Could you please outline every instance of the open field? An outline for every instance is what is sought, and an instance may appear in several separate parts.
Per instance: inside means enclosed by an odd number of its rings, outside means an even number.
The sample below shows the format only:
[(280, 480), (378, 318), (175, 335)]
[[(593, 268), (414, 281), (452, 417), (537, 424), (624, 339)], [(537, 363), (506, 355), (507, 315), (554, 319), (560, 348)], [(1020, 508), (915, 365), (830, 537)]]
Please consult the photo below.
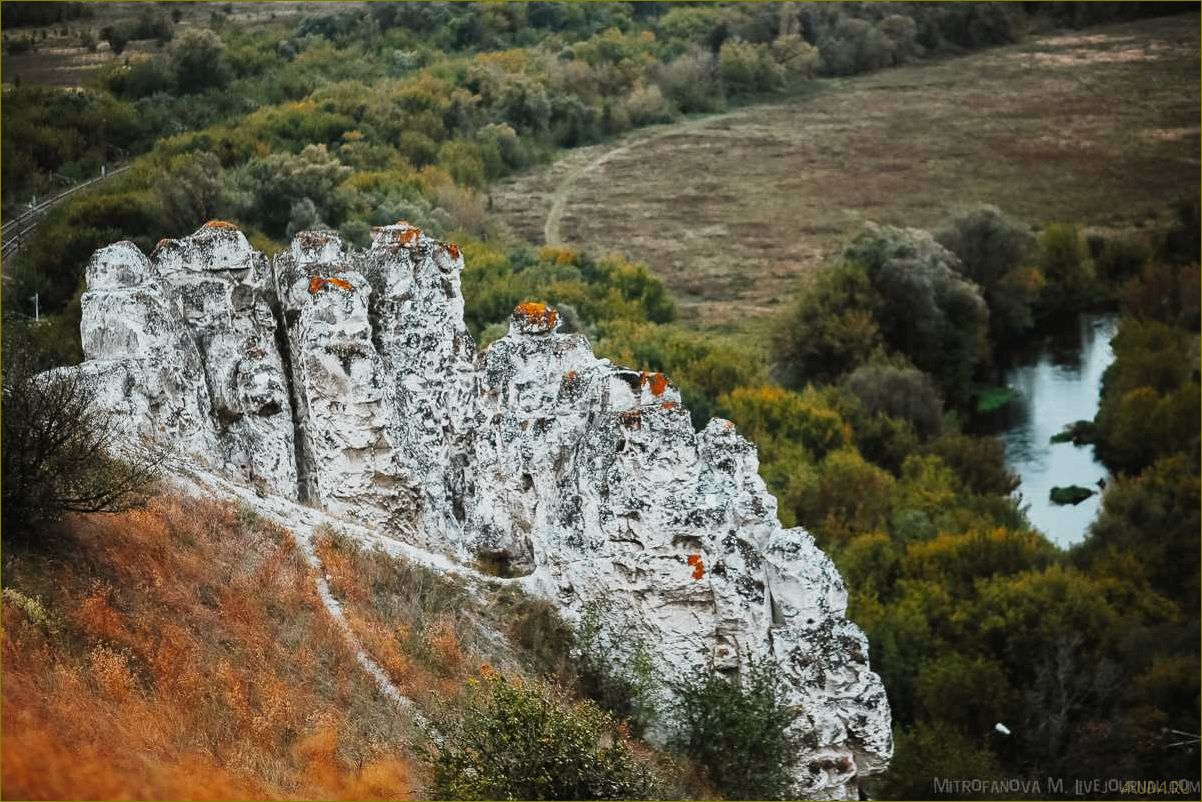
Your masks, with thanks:
[(107, 25), (133, 21), (151, 5), (165, 15), (177, 10), (181, 16), (176, 32), (198, 27), (211, 27), (210, 15), (229, 7), (224, 24), (241, 26), (296, 19), (306, 15), (317, 15), (345, 9), (351, 3), (327, 1), (323, 2), (151, 3), (141, 2), (106, 2), (94, 4), (95, 15), (89, 18), (80, 18), (53, 25), (12, 27), (4, 31), (3, 42), (30, 36), (36, 40), (36, 49), (25, 53), (5, 53), (3, 59), (3, 82), (8, 85), (19, 79), (25, 85), (40, 85), (74, 87), (87, 85), (102, 67), (114, 62), (135, 61), (152, 57), (162, 50), (154, 40), (131, 41), (119, 56), (112, 53), (107, 42), (99, 41), (95, 52), (90, 52), (81, 45), (81, 34), (88, 29), (99, 39), (100, 30)]
[(568, 151), (555, 163), (492, 188), (493, 209), (517, 231), (535, 242), (558, 242), (646, 261), (671, 287), (685, 322), (705, 330), (750, 333), (794, 293), (798, 277), (810, 273), (865, 222), (934, 227), (950, 212), (965, 205), (990, 202), (1035, 225), (1056, 221), (1079, 222), (1099, 230), (1144, 226), (1165, 215), (1172, 198), (1199, 194), (1199, 16), (1183, 15), (1035, 38), (1024, 43), (955, 59), (845, 79), (820, 81), (806, 96), (639, 131), (617, 142)]

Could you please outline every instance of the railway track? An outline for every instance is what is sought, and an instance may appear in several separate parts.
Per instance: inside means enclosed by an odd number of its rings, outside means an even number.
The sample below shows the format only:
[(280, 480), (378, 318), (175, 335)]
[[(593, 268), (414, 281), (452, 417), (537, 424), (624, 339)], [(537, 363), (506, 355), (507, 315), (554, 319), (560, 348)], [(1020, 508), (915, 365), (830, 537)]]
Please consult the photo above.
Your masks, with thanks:
[(125, 172), (131, 166), (127, 163), (108, 171), (104, 174), (75, 185), (43, 201), (12, 220), (3, 223), (0, 227), (0, 259), (6, 260), (17, 253), (29, 239), (43, 216), (56, 205), (73, 194)]

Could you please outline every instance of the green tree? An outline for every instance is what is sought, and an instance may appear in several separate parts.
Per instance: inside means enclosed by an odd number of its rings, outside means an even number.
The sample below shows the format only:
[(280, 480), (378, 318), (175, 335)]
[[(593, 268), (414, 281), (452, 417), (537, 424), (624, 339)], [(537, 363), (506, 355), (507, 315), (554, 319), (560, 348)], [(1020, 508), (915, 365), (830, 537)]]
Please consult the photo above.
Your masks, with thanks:
[(732, 799), (789, 799), (794, 794), (792, 772), (802, 745), (801, 736), (792, 728), (800, 712), (786, 703), (775, 664), (771, 660), (755, 661), (749, 659), (738, 678), (724, 676), (711, 667), (701, 667), (673, 687), (677, 697), (677, 726), (676, 745), (706, 768), (710, 778), (721, 793)]
[(872, 225), (843, 250), (841, 260), (862, 266), (880, 301), (873, 314), (885, 343), (891, 348), (907, 356), (914, 365), (935, 377), (945, 398), (955, 403), (963, 403), (970, 395), (975, 369), (988, 358), (988, 310), (977, 286), (960, 275), (958, 259), (925, 231)]
[(1080, 308), (1088, 299), (1094, 275), (1094, 268), (1085, 240), (1078, 226), (1059, 224), (1048, 225), (1039, 238), (1040, 266), (1047, 281), (1040, 304), (1050, 313)]
[(1196, 461), (1191, 456), (1175, 455), (1157, 461), (1135, 478), (1116, 477), (1103, 495), (1102, 509), (1086, 540), (1075, 549), (1074, 557), (1081, 565), (1099, 565), (1114, 558), (1115, 553), (1125, 553), (1137, 558), (1153, 587), (1170, 598), (1185, 599), (1197, 598), (1199, 591), (1199, 529), (1202, 525), (1199, 510), (1199, 480)]
[(1004, 215), (996, 206), (981, 206), (956, 215), (936, 232), (936, 238), (942, 245), (957, 256), (961, 273), (980, 287), (990, 313), (990, 329), (994, 345), (1001, 345), (1029, 331), (1034, 324), (1033, 309), (1042, 285), (1042, 275), (1031, 267), (1036, 253), (1036, 240), (1026, 225)]
[(224, 58), (225, 47), (220, 37), (211, 30), (199, 29), (189, 29), (182, 33), (173, 44), (171, 51), (171, 59), (178, 87), (182, 93), (195, 93), (214, 86), (222, 86), (229, 81), (229, 70)]
[(634, 799), (655, 798), (656, 781), (652, 771), (637, 758), (628, 739), (617, 731), (611, 717), (589, 702), (573, 702), (561, 691), (536, 681), (508, 680), (490, 671), (482, 680), (471, 680), (460, 711), (445, 710), (435, 725), (436, 737), (431, 759), (435, 771), (431, 790), (434, 798), (472, 800), (495, 799)]
[(732, 94), (772, 91), (779, 87), (784, 77), (782, 68), (776, 63), (767, 47), (747, 42), (736, 38), (723, 43), (719, 52), (718, 67), (723, 86)]
[(856, 398), (869, 415), (883, 413), (893, 418), (908, 422), (921, 437), (928, 438), (938, 433), (942, 424), (942, 400), (929, 375), (913, 368), (902, 368), (884, 364), (873, 364), (860, 367), (844, 377), (840, 384), (841, 388)]
[[(935, 778), (967, 778), (984, 780), (1001, 779), (1003, 772), (995, 755), (976, 738), (967, 737), (943, 722), (920, 722), (914, 726), (897, 731), (895, 737), (895, 756), (888, 771), (878, 779), (870, 780), (867, 787), (873, 796), (884, 799), (929, 799), (940, 798), (934, 783)], [(949, 799), (993, 798), (993, 794), (986, 792), (975, 794), (958, 789), (949, 795)]]
[(826, 404), (813, 389), (798, 393), (771, 386), (758, 387), (740, 387), (718, 399), (721, 407), (738, 426), (743, 434), (761, 444), (769, 440), (783, 441), (800, 445), (815, 459), (822, 459), (828, 453), (850, 443), (851, 431), (838, 412)]
[(211, 152), (183, 154), (172, 158), (155, 184), (154, 189), (168, 235), (177, 236), (189, 234), (208, 220), (238, 217), (242, 207), (246, 202), (229, 185), (219, 160)]
[(101, 39), (109, 43), (111, 51), (114, 55), (120, 55), (124, 50), (130, 38), (130, 33), (128, 28), (123, 25), (110, 25), (102, 28), (100, 34)]
[(872, 353), (883, 344), (879, 328), (873, 313), (882, 302), (861, 265), (839, 262), (821, 271), (810, 288), (803, 292), (793, 309), (781, 319), (773, 338), (773, 350), (780, 371), (787, 384), (798, 387), (810, 382), (829, 381), (865, 362)]

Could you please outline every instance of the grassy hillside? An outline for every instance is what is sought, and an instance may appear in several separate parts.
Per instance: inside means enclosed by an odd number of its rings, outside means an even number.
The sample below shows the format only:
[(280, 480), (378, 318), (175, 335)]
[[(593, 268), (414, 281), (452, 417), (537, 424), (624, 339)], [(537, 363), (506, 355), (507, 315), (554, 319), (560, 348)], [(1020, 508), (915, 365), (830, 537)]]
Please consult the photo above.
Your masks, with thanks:
[[(578, 667), (567, 657), (576, 635), (549, 606), (500, 581), (484, 579), (478, 588), (365, 546), (326, 526), (313, 535), (314, 562), (302, 555), (296, 535), (258, 516), (244, 504), (202, 499), (167, 490), (141, 511), (75, 517), (43, 534), (44, 546), (8, 543), (4, 552), (2, 778), (6, 798), (395, 799), (472, 793), (446, 780), (466, 767), (430, 739), (429, 722), (442, 734), (506, 712), (488, 708), (489, 691), (514, 703), (541, 706), (543, 726), (567, 728), (579, 737), (598, 739), (622, 776), (609, 777), (622, 796), (640, 796), (652, 788), (673, 798), (707, 796), (698, 771), (684, 757), (668, 757), (636, 741), (607, 714), (584, 699)], [(524, 763), (520, 737), (495, 754), (513, 767), (511, 774), (468, 771), (495, 793), (506, 779), (538, 780)], [(342, 620), (324, 605), (317, 589), (318, 576), (325, 576)], [(355, 652), (359, 650), (382, 669), (388, 686), (379, 686)], [(538, 715), (524, 719), (531, 738), (539, 737)], [(533, 785), (515, 785), (518, 798), (532, 798)]]
[(671, 289), (683, 322), (704, 330), (752, 332), (792, 294), (798, 277), (812, 273), (867, 221), (931, 228), (959, 207), (989, 202), (1032, 224), (1067, 221), (1107, 230), (1146, 226), (1164, 213), (1166, 197), (1197, 197), (1199, 133), (1198, 16), (1169, 17), (1039, 37), (1024, 43), (952, 59), (842, 79), (819, 79), (811, 91), (791, 100), (632, 133), (616, 145), (599, 145), (565, 152), (555, 164), (504, 182), (490, 192), (494, 211), (533, 242), (547, 237), (594, 252), (618, 251), (647, 262)]
[[(261, 250), (277, 252), (295, 231), (326, 225), (360, 246), (373, 226), (404, 218), (463, 247), (466, 322), (484, 345), (504, 330), (517, 302), (550, 302), (615, 362), (669, 374), (700, 426), (713, 414), (729, 418), (759, 447), (760, 467), (786, 525), (803, 524), (836, 561), (890, 697), (898, 755), (871, 795), (928, 799), (932, 777), (1198, 777), (1197, 747), (1174, 745), (1173, 731), (1198, 732), (1198, 60), (1197, 13), (1038, 38), (966, 57), (963, 53), (1105, 14), (1127, 15), (1136, 4), (706, 4), (372, 4), (370, 9), (246, 27), (217, 21), (199, 58), (174, 43), (82, 94), (33, 86), (5, 90), (5, 186), (41, 190), (143, 150), (128, 172), (59, 206), (17, 258), (6, 260), (5, 348), (10, 348), (22, 299), (41, 292), (42, 326), (30, 326), (48, 365), (78, 361), (81, 272), (94, 248), (129, 238), (145, 250), (214, 218), (235, 221)], [(558, 682), (557, 712), (614, 683), (581, 680), (560, 621), (503, 583), (466, 590), (327, 531), (314, 542), (323, 570), (313, 572), (285, 534), (237, 507), (166, 496), (141, 513), (70, 521), (52, 551), (20, 551), (4, 539), (3, 779), (12, 797), (365, 796), (435, 794), (438, 780), (414, 728), (359, 667), (347, 631), (426, 716), (463, 714), (499, 669), (531, 688)], [(1097, 424), (1099, 452), (1115, 474), (1085, 545), (1058, 551), (1026, 521), (998, 439), (971, 435), (963, 425), (1009, 349), (1083, 308), (1123, 311), (1122, 329)], [(630, 740), (630, 753), (657, 768), (671, 798), (709, 793), (696, 774)], [(1003, 207), (962, 215), (938, 242), (893, 229), (863, 231), (865, 221), (932, 228), (959, 206), (983, 202)], [(312, 589), (319, 573), (342, 605), (347, 629), (338, 628)], [(816, 50), (819, 61), (795, 75), (786, 66)], [(498, 184), (559, 154), (553, 166)]]
[(3, 783), (7, 798), (408, 798), (413, 791), (410, 761), (414, 730), (360, 667), (316, 595), (314, 570), (305, 563), (288, 534), (233, 505), (173, 496), (160, 497), (147, 510), (112, 516), (79, 517), (69, 522), (51, 552), (5, 548), (3, 624)]

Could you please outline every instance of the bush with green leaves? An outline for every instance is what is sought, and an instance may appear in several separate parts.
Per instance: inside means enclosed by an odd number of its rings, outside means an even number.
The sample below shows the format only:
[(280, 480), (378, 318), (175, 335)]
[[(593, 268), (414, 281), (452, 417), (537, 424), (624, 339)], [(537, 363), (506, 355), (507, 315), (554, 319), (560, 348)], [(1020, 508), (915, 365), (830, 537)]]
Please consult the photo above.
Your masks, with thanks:
[(1155, 321), (1124, 318), (1111, 344), (1117, 358), (1103, 376), (1101, 403), (1096, 419), (1096, 453), (1111, 469), (1136, 474), (1162, 457), (1178, 453), (1196, 455), (1198, 450), (1200, 393), (1197, 367), (1198, 337), (1196, 333)]
[(801, 713), (785, 701), (777, 666), (769, 659), (757, 661), (748, 657), (738, 677), (727, 676), (710, 666), (700, 667), (674, 685), (676, 725), (675, 745), (705, 768), (716, 788), (728, 799), (792, 799), (795, 793), (792, 771), (803, 745), (802, 736), (792, 727)]
[(612, 604), (604, 597), (588, 602), (575, 632), (573, 652), (578, 682), (584, 694), (625, 723), (635, 735), (641, 735), (656, 716), (659, 709), (659, 683), (655, 675), (649, 649), (643, 640), (629, 628), (616, 631), (605, 626)]
[(1095, 270), (1086, 241), (1078, 225), (1054, 224), (1046, 227), (1039, 237), (1039, 251), (1040, 267), (1047, 282), (1041, 297), (1041, 306), (1050, 314), (1079, 309), (1088, 303), (1093, 286)]
[(1043, 283), (1043, 275), (1034, 266), (1037, 240), (1026, 225), (1008, 216), (995, 206), (981, 206), (956, 214), (935, 233), (938, 242), (958, 257), (960, 273), (979, 286), (990, 312), (990, 332), (996, 346), (1029, 332), (1034, 323), (1033, 310)]
[(470, 680), (466, 693), (453, 710), (448, 706), (433, 724), (431, 758), (433, 768), (432, 797), (438, 799), (477, 800), (493, 799), (562, 800), (656, 798), (658, 783), (654, 771), (637, 756), (630, 741), (608, 714), (590, 702), (573, 701), (561, 690), (540, 682), (508, 679), (488, 669), (482, 678)]
[(945, 398), (954, 402), (966, 399), (970, 393), (973, 376), (978, 365), (988, 358), (988, 310), (977, 285), (960, 274), (958, 259), (925, 231), (884, 226), (870, 226), (844, 249), (841, 259), (863, 267), (879, 299), (874, 315), (886, 345), (903, 354), (917, 367), (934, 376)]
[(859, 366), (884, 345), (874, 312), (880, 301), (864, 269), (860, 265), (836, 262), (823, 269), (795, 303), (793, 309), (783, 316), (774, 334), (773, 347), (777, 368), (786, 383), (797, 388), (811, 382), (828, 382)]
[(798, 386), (811, 381), (831, 381), (865, 363), (872, 354), (886, 349), (904, 355), (913, 365), (934, 377), (944, 398), (956, 405), (971, 397), (973, 378), (989, 357), (988, 310), (977, 285), (960, 274), (959, 260), (924, 230), (868, 225), (819, 276), (779, 325), (774, 344), (779, 367), (786, 381)]
[(858, 368), (843, 378), (840, 387), (855, 398), (869, 415), (883, 414), (908, 422), (923, 439), (937, 435), (942, 425), (943, 403), (939, 393), (929, 375), (916, 369), (885, 364), (870, 364)]

